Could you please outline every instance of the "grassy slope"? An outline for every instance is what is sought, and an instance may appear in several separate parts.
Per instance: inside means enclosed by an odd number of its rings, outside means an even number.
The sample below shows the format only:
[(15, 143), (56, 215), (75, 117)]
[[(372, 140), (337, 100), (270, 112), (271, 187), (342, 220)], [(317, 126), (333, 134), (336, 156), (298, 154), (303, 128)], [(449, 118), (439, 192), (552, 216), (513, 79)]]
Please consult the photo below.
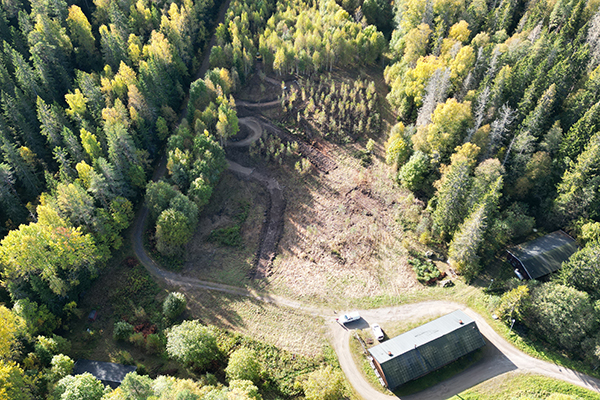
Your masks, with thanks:
[(570, 399), (595, 400), (600, 399), (600, 395), (583, 388), (560, 381), (545, 377), (536, 375), (512, 373), (508, 373), (487, 381), (476, 386), (458, 395), (451, 398), (451, 400), (498, 400), (513, 399), (546, 400), (553, 394), (560, 394), (574, 397), (552, 397), (555, 399), (572, 400)]

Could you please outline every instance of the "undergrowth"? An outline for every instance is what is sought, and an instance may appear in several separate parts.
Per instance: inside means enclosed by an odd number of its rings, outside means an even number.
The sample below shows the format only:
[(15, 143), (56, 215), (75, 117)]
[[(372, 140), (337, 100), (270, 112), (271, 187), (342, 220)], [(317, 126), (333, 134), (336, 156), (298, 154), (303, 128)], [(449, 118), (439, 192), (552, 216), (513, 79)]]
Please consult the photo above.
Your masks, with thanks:
[(241, 229), (248, 217), (250, 207), (250, 203), (247, 201), (240, 201), (238, 211), (233, 217), (233, 219), (236, 223), (235, 225), (227, 227), (216, 229), (211, 232), (208, 238), (209, 241), (217, 243), (224, 246), (235, 247), (241, 247), (243, 244), (243, 240), (241, 234)]

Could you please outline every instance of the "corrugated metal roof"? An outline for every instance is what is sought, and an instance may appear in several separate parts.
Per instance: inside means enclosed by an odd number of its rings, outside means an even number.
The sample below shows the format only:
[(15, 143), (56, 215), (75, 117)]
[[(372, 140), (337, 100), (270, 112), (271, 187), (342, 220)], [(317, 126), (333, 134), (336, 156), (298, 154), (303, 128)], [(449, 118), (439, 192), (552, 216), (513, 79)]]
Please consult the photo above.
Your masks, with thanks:
[(73, 375), (79, 375), (88, 372), (105, 384), (115, 388), (119, 386), (119, 385), (127, 374), (136, 370), (137, 366), (131, 366), (107, 362), (80, 359), (74, 364)]
[(462, 311), (458, 310), (453, 312), (373, 347), (369, 351), (374, 358), (380, 365), (385, 375), (388, 386), (391, 390), (409, 381), (417, 378), (435, 370), (486, 344), (474, 320)]
[(562, 231), (556, 231), (536, 239), (510, 248), (508, 251), (521, 262), (532, 279), (536, 279), (556, 271), (561, 267), (562, 263), (568, 260), (579, 248), (574, 239)]

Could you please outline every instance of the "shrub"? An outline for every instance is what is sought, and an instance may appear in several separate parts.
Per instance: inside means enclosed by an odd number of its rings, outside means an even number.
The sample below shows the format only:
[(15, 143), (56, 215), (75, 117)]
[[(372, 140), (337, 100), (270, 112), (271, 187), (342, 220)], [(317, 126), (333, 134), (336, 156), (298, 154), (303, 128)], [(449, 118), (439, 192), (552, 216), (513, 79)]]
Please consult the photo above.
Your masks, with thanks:
[(200, 370), (204, 369), (214, 360), (218, 357), (219, 353), (214, 332), (207, 327), (202, 325), (197, 321), (184, 321), (183, 323), (172, 328), (167, 335), (167, 344), (166, 348), (169, 356), (187, 365)]
[(309, 400), (336, 400), (342, 398), (344, 390), (343, 376), (339, 370), (334, 370), (331, 366), (327, 366), (311, 373), (308, 377), (303, 386), (306, 399)]
[(186, 307), (186, 302), (185, 295), (181, 293), (175, 292), (171, 292), (166, 298), (163, 303), (163, 314), (168, 318), (172, 320), (177, 318), (184, 311)]
[(114, 340), (118, 340), (127, 341), (131, 336), (134, 332), (134, 327), (128, 323), (123, 321), (119, 321), (114, 324), (113, 335)]
[(148, 375), (148, 373), (147, 369), (145, 365), (140, 363), (138, 363), (136, 364), (137, 368), (136, 373), (139, 375)]
[(128, 365), (135, 365), (135, 361), (129, 352), (122, 350), (117, 354), (116, 358), (116, 362), (121, 364)]
[(216, 242), (224, 246), (237, 247), (241, 246), (242, 242), (241, 231), (240, 225), (235, 225), (235, 226), (223, 228), (216, 229), (211, 232), (208, 239), (210, 241)]
[(163, 342), (161, 338), (158, 334), (149, 334), (146, 338), (146, 349), (148, 353), (153, 354), (158, 354), (162, 353), (163, 349)]
[(146, 343), (144, 335), (140, 332), (135, 332), (137, 333), (134, 333), (130, 336), (129, 341), (131, 343), (135, 346), (143, 349), (146, 347)]
[(411, 258), (408, 262), (413, 268), (417, 275), (417, 280), (424, 284), (429, 284), (434, 281), (441, 276), (439, 269), (430, 261), (424, 261), (417, 258)]
[(240, 348), (231, 354), (227, 368), (224, 370), (229, 381), (236, 380), (245, 380), (257, 383), (259, 379), (261, 367), (257, 359), (257, 355), (255, 351), (247, 348)]

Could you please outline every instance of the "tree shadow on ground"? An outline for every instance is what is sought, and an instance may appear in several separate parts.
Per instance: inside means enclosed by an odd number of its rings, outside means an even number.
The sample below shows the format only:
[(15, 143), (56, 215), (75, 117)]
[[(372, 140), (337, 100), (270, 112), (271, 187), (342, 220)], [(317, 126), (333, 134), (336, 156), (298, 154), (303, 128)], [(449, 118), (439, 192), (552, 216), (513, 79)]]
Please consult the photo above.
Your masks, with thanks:
[[(466, 368), (464, 366), (465, 361), (468, 363), (469, 354), (443, 368), (417, 380), (403, 386), (395, 390), (394, 394), (404, 400), (415, 400), (441, 398), (449, 398), (458, 394), (482, 382), (510, 371), (516, 370), (518, 367), (503, 354), (500, 350), (484, 337), (486, 345), (481, 349), (482, 353), (478, 360)], [(421, 387), (428, 385), (433, 385), (417, 392), (412, 391), (412, 394), (406, 394), (410, 389), (417, 390)], [(459, 369), (461, 363), (464, 369), (460, 372), (452, 375), (453, 371)], [(444, 379), (436, 382), (436, 374), (438, 379)], [(450, 375), (447, 379), (443, 378)]]

